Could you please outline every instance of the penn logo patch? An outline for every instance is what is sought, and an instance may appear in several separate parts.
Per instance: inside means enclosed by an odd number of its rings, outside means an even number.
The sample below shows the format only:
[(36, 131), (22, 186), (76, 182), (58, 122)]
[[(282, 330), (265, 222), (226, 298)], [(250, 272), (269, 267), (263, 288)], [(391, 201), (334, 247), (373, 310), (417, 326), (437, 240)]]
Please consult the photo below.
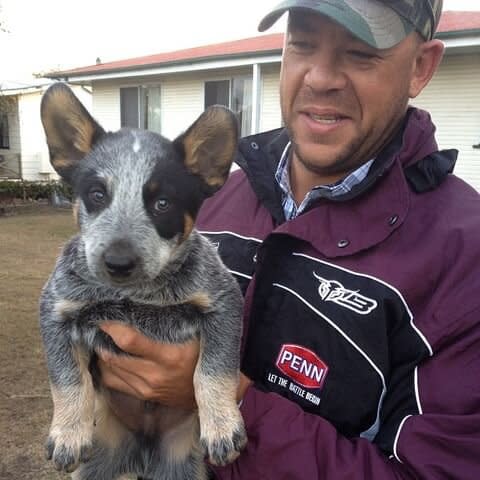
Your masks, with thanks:
[(313, 388), (317, 389), (322, 387), (328, 372), (328, 366), (312, 351), (302, 346), (291, 344), (284, 344), (281, 349), (276, 362), (276, 366), (281, 372), (300, 385), (306, 388)]

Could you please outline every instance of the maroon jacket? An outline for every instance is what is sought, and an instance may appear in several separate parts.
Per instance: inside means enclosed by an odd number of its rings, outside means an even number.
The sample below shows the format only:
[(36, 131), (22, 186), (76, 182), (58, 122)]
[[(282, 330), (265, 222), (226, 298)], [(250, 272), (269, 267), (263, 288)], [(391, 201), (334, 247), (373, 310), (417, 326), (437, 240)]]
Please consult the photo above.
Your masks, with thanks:
[(216, 469), (217, 477), (223, 480), (341, 479), (446, 479), (479, 480), (480, 472), (480, 195), (463, 181), (448, 173), (452, 166), (451, 152), (437, 152), (433, 126), (427, 113), (412, 108), (401, 131), (377, 158), (367, 178), (349, 194), (332, 200), (322, 199), (306, 212), (288, 223), (283, 220), (279, 190), (272, 175), (287, 140), (285, 132), (271, 132), (242, 140), (238, 162), (243, 169), (234, 173), (221, 191), (203, 206), (197, 225), (216, 243), (227, 266), (236, 275), (246, 294), (246, 320), (242, 371), (255, 382), (247, 391), (241, 407), (250, 441), (239, 459), (228, 467)]

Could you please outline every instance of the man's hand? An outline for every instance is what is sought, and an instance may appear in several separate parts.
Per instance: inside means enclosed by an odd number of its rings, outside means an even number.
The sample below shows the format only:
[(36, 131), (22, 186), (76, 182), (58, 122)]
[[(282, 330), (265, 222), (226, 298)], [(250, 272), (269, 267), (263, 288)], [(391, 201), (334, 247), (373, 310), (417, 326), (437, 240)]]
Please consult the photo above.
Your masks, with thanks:
[[(196, 407), (193, 384), (193, 377), (199, 354), (199, 341), (193, 341), (183, 344), (167, 344), (154, 341), (145, 336), (132, 327), (114, 322), (105, 322), (100, 328), (108, 334), (119, 348), (135, 356), (119, 356), (104, 351), (98, 352), (99, 360), (98, 364), (102, 375), (102, 381), (108, 388), (122, 392), (140, 399), (158, 402), (168, 406), (191, 409)], [(237, 400), (241, 401), (252, 381), (241, 373), (237, 396)]]
[(196, 407), (193, 385), (193, 376), (199, 353), (199, 341), (193, 341), (183, 344), (167, 344), (154, 341), (143, 335), (133, 328), (123, 324), (112, 322), (106, 322), (100, 328), (109, 335), (117, 346), (135, 357), (119, 356), (106, 352), (97, 352), (99, 356), (99, 366), (102, 377), (102, 382), (109, 388), (120, 391), (143, 400), (158, 402), (170, 406), (191, 409)]

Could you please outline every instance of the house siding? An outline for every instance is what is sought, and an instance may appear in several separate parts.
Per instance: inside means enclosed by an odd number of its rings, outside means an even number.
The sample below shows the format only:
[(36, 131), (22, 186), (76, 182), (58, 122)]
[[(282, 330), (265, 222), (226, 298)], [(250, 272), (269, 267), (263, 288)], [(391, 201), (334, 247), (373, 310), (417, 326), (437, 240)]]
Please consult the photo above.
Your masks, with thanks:
[[(252, 68), (240, 68), (221, 71), (211, 71), (197, 72), (178, 75), (168, 75), (161, 77), (142, 77), (128, 83), (120, 81), (101, 81), (93, 82), (93, 111), (95, 117), (103, 127), (109, 130), (116, 130), (120, 128), (120, 88), (129, 86), (150, 85), (159, 85), (161, 93), (161, 133), (166, 137), (172, 139), (187, 129), (204, 110), (204, 85), (206, 81), (229, 79), (238, 76), (252, 76)], [(279, 66), (270, 66), (264, 71), (262, 66), (261, 101), (260, 105), (261, 117), (260, 126), (262, 130), (280, 127), (280, 113), (278, 95), (278, 88)]]
[(160, 82), (161, 102), (161, 125), (162, 135), (168, 138), (173, 139), (188, 128), (204, 110), (204, 81), (212, 79), (209, 75), (201, 78), (196, 78), (177, 76), (179, 77), (166, 77)]
[(281, 114), (280, 109), (279, 86), (280, 66), (271, 66), (262, 70), (262, 90), (261, 97), (260, 120), (260, 131), (266, 131), (281, 127)]
[(448, 55), (444, 59), (433, 79), (419, 97), (412, 102), (414, 105), (429, 111), (437, 128), (436, 136), (440, 148), (444, 149), (455, 148), (459, 150), (459, 156), (455, 169), (455, 173), (480, 191), (480, 150), (471, 148), (480, 142), (480, 54), (469, 54), (467, 55)]
[(110, 84), (111, 82), (98, 82), (94, 84), (92, 99), (92, 111), (95, 118), (106, 131), (115, 131), (119, 129), (121, 125), (120, 110), (120, 91), (119, 86)]
[[(480, 191), (480, 150), (471, 148), (480, 142), (480, 53), (459, 55), (447, 55), (430, 83), (413, 104), (430, 112), (437, 127), (437, 138), (441, 149), (456, 148), (460, 151), (455, 173)], [(186, 73), (124, 80), (97, 81), (93, 83), (93, 114), (106, 129), (115, 130), (120, 127), (120, 86), (161, 85), (162, 134), (168, 138), (174, 138), (188, 127), (203, 111), (204, 99), (204, 83), (209, 80), (226, 79), (239, 75), (252, 75), (252, 67), (190, 72)], [(281, 127), (281, 115), (279, 93), (280, 64), (266, 64), (261, 66), (260, 99), (260, 115), (259, 128), (261, 132)]]
[(22, 176), (24, 180), (46, 180), (55, 176), (54, 171), (49, 162), (48, 150), (46, 144), (44, 131), (41, 123), (40, 110), (41, 92), (21, 95), (19, 98), (19, 108), (21, 148)]

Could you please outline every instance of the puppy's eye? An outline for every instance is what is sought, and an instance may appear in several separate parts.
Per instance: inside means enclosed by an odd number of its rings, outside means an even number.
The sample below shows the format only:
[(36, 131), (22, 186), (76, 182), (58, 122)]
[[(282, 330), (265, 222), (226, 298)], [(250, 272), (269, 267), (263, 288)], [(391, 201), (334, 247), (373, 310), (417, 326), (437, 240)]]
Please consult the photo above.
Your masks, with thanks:
[(89, 190), (88, 195), (90, 200), (94, 203), (98, 205), (101, 205), (105, 203), (106, 199), (106, 194), (104, 190), (102, 188), (98, 187), (94, 187)]
[(170, 203), (167, 199), (163, 198), (158, 198), (155, 202), (153, 206), (154, 208), (154, 214), (157, 215), (165, 213), (170, 209)]

